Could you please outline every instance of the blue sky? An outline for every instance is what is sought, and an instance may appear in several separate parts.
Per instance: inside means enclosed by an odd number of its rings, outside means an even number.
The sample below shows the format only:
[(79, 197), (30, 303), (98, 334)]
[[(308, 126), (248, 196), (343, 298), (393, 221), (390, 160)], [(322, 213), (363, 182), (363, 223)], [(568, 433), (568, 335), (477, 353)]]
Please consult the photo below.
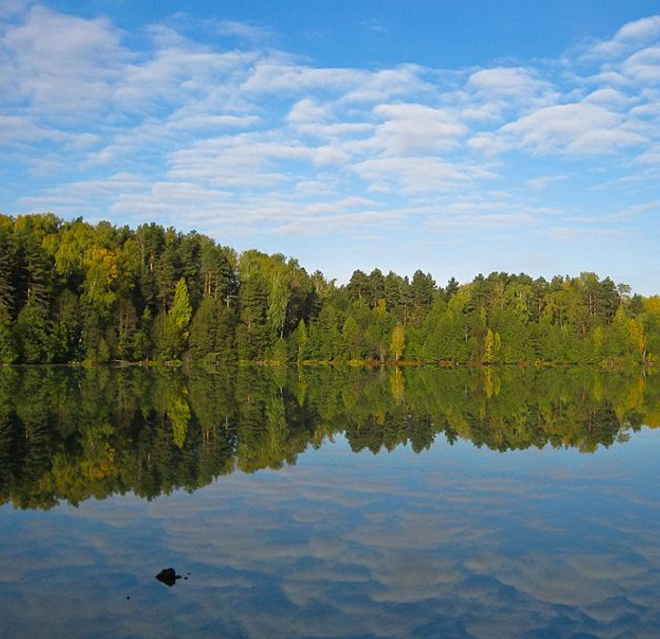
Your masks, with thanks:
[(420, 267), (442, 284), (452, 275), (463, 281), (494, 269), (548, 276), (591, 270), (631, 284), (637, 293), (660, 293), (660, 17), (657, 2), (631, 0), (418, 2), (270, 2), (152, 2), (106, 1), (38, 3), (4, 0), (0, 6), (0, 211), (9, 214), (44, 211), (135, 226), (145, 220), (203, 232), (239, 250), (253, 248), (295, 256), (310, 272), (318, 268), (343, 283), (357, 267), (410, 274)]

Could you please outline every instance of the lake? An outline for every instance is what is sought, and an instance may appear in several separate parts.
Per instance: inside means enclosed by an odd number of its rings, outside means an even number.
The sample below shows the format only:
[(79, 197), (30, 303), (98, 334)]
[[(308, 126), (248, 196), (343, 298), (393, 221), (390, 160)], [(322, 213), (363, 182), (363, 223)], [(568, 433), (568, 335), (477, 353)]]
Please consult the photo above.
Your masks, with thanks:
[[(0, 370), (0, 636), (7, 637), (442, 638), (513, 639), (657, 638), (660, 631), (660, 375), (577, 369), (442, 369), (228, 368), (213, 372), (124, 368), (80, 369), (37, 367)], [(171, 566), (180, 577), (170, 587), (154, 577)]]

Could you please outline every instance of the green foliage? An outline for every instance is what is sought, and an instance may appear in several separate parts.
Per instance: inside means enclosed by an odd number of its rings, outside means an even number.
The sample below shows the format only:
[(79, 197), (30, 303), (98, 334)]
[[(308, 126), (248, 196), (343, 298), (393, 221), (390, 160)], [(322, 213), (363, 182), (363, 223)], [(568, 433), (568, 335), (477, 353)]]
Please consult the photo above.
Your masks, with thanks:
[(25, 305), (21, 310), (18, 316), (16, 324), (16, 333), (19, 339), (19, 348), (21, 355), (21, 360), (27, 363), (50, 362), (49, 351), (49, 338), (47, 328), (47, 316), (45, 308), (36, 302), (32, 302)]
[(192, 308), (186, 283), (184, 278), (180, 278), (176, 285), (174, 297), (172, 305), (169, 311), (169, 315), (172, 322), (178, 330), (181, 335), (187, 335), (187, 330), (192, 314)]
[(461, 285), (452, 277), (444, 288), (437, 286), (431, 274), (417, 270), (411, 279), (373, 269), (369, 274), (357, 269), (346, 286), (340, 286), (317, 271), (310, 276), (295, 260), (251, 250), (240, 255), (195, 232), (185, 234), (153, 224), (142, 225), (134, 231), (104, 222), (92, 225), (79, 219), (64, 223), (52, 214), (11, 217), (0, 215), (0, 361), (6, 363), (87, 362), (186, 359), (188, 349), (193, 363), (215, 364), (231, 361), (307, 361), (342, 362), (353, 360), (391, 361), (412, 360), (435, 363), (510, 364), (539, 362), (621, 365), (660, 361), (660, 304), (657, 297), (632, 296), (630, 287), (586, 271), (574, 278), (558, 276), (549, 280), (497, 271)]
[(19, 346), (16, 339), (14, 332), (7, 322), (0, 320), (0, 364), (11, 364), (17, 361), (20, 356)]
[(359, 360), (365, 357), (364, 340), (362, 331), (353, 315), (349, 315), (344, 322), (342, 329), (342, 335), (343, 341), (346, 346), (348, 357), (352, 360)]
[(302, 364), (306, 355), (309, 339), (304, 319), (301, 319), (295, 330), (291, 335), (289, 352), (290, 354), (289, 359), (297, 362), (298, 366)]
[(402, 356), (405, 348), (405, 330), (402, 323), (398, 322), (392, 331), (390, 343), (390, 351), (395, 360), (399, 360)]
[(274, 362), (282, 364), (287, 362), (288, 358), (288, 354), (287, 343), (281, 336), (276, 342), (272, 350), (272, 353), (270, 359)]
[(284, 274), (280, 272), (274, 275), (272, 278), (268, 300), (267, 318), (273, 331), (282, 339), (286, 318), (286, 313), (291, 292), (286, 278)]
[(161, 311), (157, 316), (154, 322), (152, 332), (152, 337), (155, 359), (166, 360), (172, 360), (177, 359), (181, 356), (180, 343), (180, 334), (177, 326), (168, 313)]
[(11, 224), (9, 218), (0, 215), (0, 321), (9, 322), (14, 304), (14, 295), (15, 291), (14, 280), (14, 270), (16, 266), (16, 259), (13, 239), (11, 233)]
[(217, 301), (212, 297), (206, 297), (202, 302), (194, 317), (191, 328), (190, 335), (190, 352), (194, 359), (201, 360), (209, 354), (215, 352), (216, 348), (216, 333), (215, 329), (217, 308)]

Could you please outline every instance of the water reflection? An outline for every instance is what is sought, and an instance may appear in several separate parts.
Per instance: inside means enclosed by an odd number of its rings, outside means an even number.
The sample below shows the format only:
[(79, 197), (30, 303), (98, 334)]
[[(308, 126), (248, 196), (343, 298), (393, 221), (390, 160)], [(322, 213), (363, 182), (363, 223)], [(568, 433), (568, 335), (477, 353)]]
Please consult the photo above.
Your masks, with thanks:
[(63, 499), (75, 505), (91, 497), (101, 498), (128, 492), (150, 499), (181, 487), (192, 491), (238, 469), (248, 472), (294, 464), (300, 453), (342, 433), (354, 452), (390, 450), (407, 443), (415, 453), (429, 448), (439, 436), (452, 444), (461, 439), (499, 451), (547, 447), (573, 447), (587, 453), (623, 440), (643, 425), (660, 425), (660, 384), (640, 372), (617, 374), (571, 369), (524, 370), (515, 368), (478, 370), (388, 369), (378, 371), (325, 368), (303, 369), (238, 367), (211, 372), (128, 369), (0, 369), (0, 504), (11, 502), (19, 508), (49, 508)]
[[(658, 378), (577, 370), (446, 370), (229, 369), (214, 373), (130, 369), (114, 370), (29, 369), (0, 371), (0, 526), (0, 634), (4, 637), (144, 637), (183, 636), (267, 639), (423, 639), (654, 639), (660, 634), (660, 466), (660, 430), (643, 427), (659, 425), (660, 396)], [(153, 576), (169, 565), (184, 577), (172, 589)]]

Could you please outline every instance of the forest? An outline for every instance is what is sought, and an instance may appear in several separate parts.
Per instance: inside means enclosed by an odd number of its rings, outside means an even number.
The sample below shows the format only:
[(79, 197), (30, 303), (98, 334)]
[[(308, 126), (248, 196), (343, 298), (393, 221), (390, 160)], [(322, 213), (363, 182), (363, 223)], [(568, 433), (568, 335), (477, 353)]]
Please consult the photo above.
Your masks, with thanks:
[(136, 230), (103, 222), (93, 225), (80, 218), (67, 222), (49, 213), (13, 217), (0, 214), (0, 364), (139, 362), (183, 362), (211, 367), (228, 362), (424, 363), (450, 365), (577, 363), (615, 366), (660, 363), (660, 296), (633, 295), (629, 286), (589, 272), (546, 279), (502, 272), (476, 276), (470, 283), (460, 283), (452, 276), (443, 287), (419, 269), (410, 277), (373, 270), (369, 274), (356, 269), (347, 285), (339, 285), (318, 271), (309, 275), (296, 259), (249, 250), (240, 253), (194, 231), (185, 234), (153, 223), (140, 225)]

